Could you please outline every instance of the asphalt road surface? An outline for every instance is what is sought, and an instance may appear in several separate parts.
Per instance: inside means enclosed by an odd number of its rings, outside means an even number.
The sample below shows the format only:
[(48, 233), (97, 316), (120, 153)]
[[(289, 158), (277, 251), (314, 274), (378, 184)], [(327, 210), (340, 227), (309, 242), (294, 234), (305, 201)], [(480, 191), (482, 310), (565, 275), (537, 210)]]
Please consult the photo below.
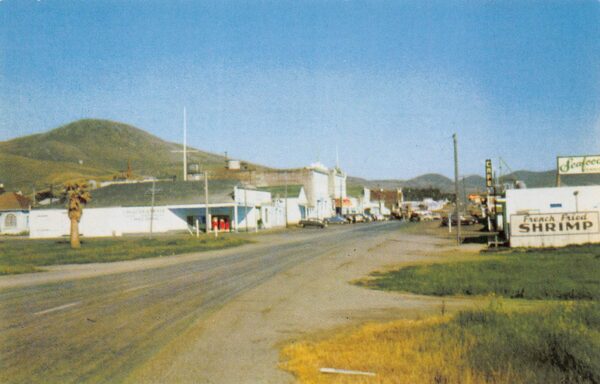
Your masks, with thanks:
[(0, 290), (0, 383), (63, 383), (100, 382), (113, 383), (125, 380), (130, 373), (150, 358), (176, 336), (238, 295), (301, 263), (340, 249), (346, 243), (397, 230), (401, 224), (397, 222), (385, 222), (293, 231), (261, 238), (259, 242), (274, 242), (272, 247), (245, 246), (236, 252), (216, 251), (213, 257), (184, 262), (164, 267), (83, 279), (5, 289)]

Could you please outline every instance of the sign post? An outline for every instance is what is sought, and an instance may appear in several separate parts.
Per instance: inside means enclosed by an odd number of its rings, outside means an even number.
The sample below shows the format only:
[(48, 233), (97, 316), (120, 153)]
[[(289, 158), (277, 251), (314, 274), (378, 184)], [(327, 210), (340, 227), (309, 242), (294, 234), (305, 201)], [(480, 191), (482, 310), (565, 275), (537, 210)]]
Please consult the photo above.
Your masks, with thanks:
[(488, 231), (490, 232), (492, 231), (491, 214), (492, 213), (491, 196), (493, 192), (493, 172), (492, 163), (491, 159), (486, 159), (485, 164), (485, 173), (487, 194), (486, 203), (487, 207), (486, 209), (487, 223)]

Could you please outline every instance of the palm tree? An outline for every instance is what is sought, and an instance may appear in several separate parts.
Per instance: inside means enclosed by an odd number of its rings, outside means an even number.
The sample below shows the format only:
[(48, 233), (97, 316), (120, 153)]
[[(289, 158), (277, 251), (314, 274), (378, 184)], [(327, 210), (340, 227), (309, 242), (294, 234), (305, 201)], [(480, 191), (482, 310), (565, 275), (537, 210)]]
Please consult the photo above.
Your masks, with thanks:
[(82, 182), (73, 182), (65, 184), (65, 195), (67, 202), (68, 216), (70, 220), (70, 238), (71, 248), (80, 248), (79, 231), (78, 225), (82, 215), (83, 205), (87, 204), (91, 199), (91, 195), (87, 190), (87, 184)]

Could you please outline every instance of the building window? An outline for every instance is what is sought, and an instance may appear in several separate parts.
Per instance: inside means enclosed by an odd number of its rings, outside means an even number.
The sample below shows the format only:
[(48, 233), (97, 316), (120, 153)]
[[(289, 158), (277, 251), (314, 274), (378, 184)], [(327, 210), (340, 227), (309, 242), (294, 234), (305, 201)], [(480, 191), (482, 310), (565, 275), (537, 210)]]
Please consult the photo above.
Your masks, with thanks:
[(5, 227), (8, 228), (16, 228), (17, 226), (17, 218), (15, 214), (8, 214), (5, 218)]

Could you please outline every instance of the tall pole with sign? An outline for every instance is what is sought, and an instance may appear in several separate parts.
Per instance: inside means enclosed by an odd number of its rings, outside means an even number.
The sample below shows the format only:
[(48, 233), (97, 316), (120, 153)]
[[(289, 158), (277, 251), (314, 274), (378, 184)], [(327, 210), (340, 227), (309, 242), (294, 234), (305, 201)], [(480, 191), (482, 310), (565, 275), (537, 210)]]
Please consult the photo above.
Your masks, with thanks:
[(492, 206), (493, 184), (493, 176), (492, 163), (491, 159), (486, 159), (485, 164), (486, 185), (487, 193), (487, 212), (486, 212), (488, 227), (488, 232), (492, 230), (491, 218), (490, 216), (492, 212)]
[(461, 241), (461, 227), (460, 212), (459, 205), (460, 207), (459, 196), (459, 177), (458, 160), (457, 137), (456, 132), (453, 136), (454, 154), (454, 160), (455, 182), (455, 198), (456, 202), (455, 207), (455, 213), (457, 220), (457, 245), (460, 245)]
[(557, 162), (556, 179), (556, 186), (559, 187), (561, 186), (560, 173), (560, 160), (558, 156), (557, 158)]

